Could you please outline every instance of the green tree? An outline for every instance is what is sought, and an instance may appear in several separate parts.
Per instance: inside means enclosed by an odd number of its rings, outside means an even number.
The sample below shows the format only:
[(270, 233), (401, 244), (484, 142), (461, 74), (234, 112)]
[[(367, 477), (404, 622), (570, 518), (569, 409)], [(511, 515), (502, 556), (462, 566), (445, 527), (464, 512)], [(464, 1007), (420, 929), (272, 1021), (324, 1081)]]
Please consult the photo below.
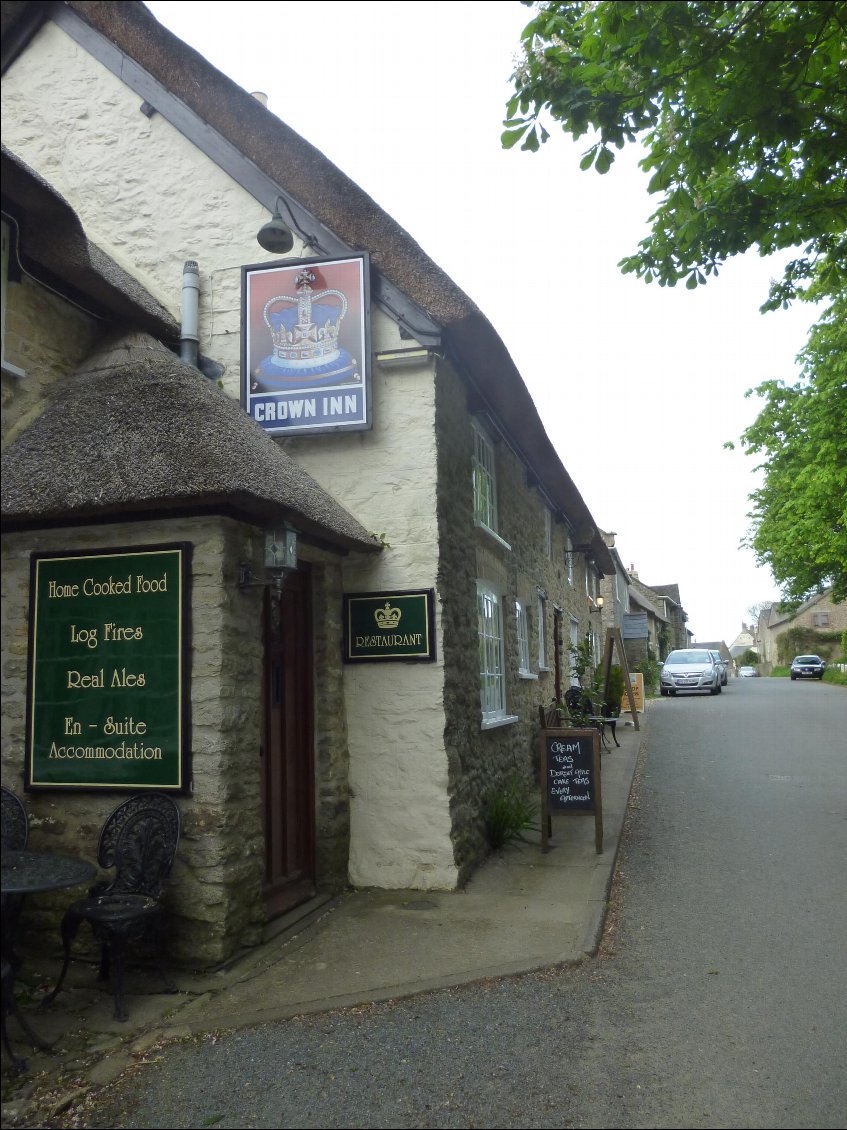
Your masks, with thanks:
[(832, 583), (834, 601), (847, 600), (847, 296), (839, 296), (811, 331), (809, 341), (799, 358), (802, 366), (800, 380), (790, 387), (777, 380), (764, 382), (756, 391), (765, 397), (765, 405), (754, 423), (742, 434), (741, 441), (748, 454), (763, 455), (764, 482), (752, 495), (751, 528), (747, 540), (760, 563), (768, 565), (788, 600), (801, 601), (810, 593)]
[(847, 277), (847, 48), (847, 1), (803, 3), (782, 0), (581, 2), (542, 3), (523, 33), (524, 55), (513, 76), (515, 93), (508, 106), (503, 145), (535, 150), (550, 136), (541, 119), (550, 117), (576, 138), (592, 133), (580, 167), (606, 173), (613, 165), (616, 150), (640, 137), (647, 151), (640, 164), (650, 175), (649, 192), (662, 195), (649, 234), (621, 264), (622, 270), (671, 286), (684, 277), (690, 289), (706, 281), (727, 258), (757, 245), (761, 254), (803, 246), (772, 287), (765, 308), (782, 306), (815, 282), (818, 296), (840, 293)]
[(660, 197), (650, 233), (620, 265), (622, 270), (671, 287), (683, 278), (690, 289), (707, 281), (728, 258), (756, 246), (762, 255), (797, 247), (781, 278), (774, 281), (762, 310), (773, 310), (799, 297), (827, 305), (800, 358), (802, 376), (794, 386), (771, 380), (754, 390), (765, 398), (765, 408), (740, 440), (748, 454), (763, 455), (764, 485), (753, 494), (749, 544), (794, 601), (831, 582), (836, 600), (847, 598), (847, 440), (847, 374), (847, 0), (732, 0), (621, 2), (610, 0), (552, 0), (539, 6), (523, 33), (524, 56), (515, 71), (502, 144), (534, 151), (551, 136), (540, 119), (552, 119), (575, 138), (591, 135), (580, 167), (606, 173), (626, 142), (642, 141), (646, 153), (639, 164), (650, 174), (648, 191)]

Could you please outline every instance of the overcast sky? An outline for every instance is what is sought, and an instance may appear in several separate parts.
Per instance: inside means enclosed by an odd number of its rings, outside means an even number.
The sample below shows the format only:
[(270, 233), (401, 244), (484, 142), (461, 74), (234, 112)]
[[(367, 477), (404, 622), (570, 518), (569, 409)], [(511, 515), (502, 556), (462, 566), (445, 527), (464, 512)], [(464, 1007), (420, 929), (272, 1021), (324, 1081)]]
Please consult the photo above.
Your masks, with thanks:
[(151, 2), (156, 17), (244, 88), (269, 95), (269, 108), (323, 152), (391, 214), (481, 308), (511, 351), (558, 452), (601, 528), (616, 530), (619, 555), (649, 585), (677, 583), (696, 639), (733, 641), (750, 605), (778, 595), (772, 579), (739, 544), (747, 529), (748, 495), (757, 483), (752, 458), (722, 448), (756, 418), (760, 403), (744, 391), (768, 378), (797, 379), (795, 359), (816, 312), (807, 306), (761, 316), (769, 279), (782, 269), (752, 252), (731, 262), (707, 287), (663, 289), (620, 274), (616, 264), (644, 236), (653, 207), (635, 151), (622, 153), (606, 177), (577, 168), (586, 145), (558, 131), (538, 154), (502, 150), (499, 141), (514, 61), (530, 10), (515, 0), (389, 3)]

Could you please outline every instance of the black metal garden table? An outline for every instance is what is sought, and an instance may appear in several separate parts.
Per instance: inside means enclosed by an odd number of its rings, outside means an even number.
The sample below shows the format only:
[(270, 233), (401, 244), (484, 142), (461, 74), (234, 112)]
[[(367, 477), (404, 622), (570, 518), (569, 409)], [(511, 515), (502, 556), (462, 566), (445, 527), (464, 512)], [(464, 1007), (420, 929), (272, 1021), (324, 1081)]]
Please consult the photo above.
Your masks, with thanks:
[(31, 894), (74, 887), (94, 879), (97, 870), (93, 863), (72, 855), (52, 852), (19, 850), (2, 852), (2, 894), (3, 908), (2, 939), (2, 1037), (3, 1043), (16, 1069), (26, 1071), (26, 1061), (15, 1056), (11, 1048), (6, 1029), (6, 1016), (13, 1012), (32, 1047), (48, 1047), (32, 1029), (20, 1012), (14, 994), (14, 983), (22, 962), (14, 946), (24, 896)]

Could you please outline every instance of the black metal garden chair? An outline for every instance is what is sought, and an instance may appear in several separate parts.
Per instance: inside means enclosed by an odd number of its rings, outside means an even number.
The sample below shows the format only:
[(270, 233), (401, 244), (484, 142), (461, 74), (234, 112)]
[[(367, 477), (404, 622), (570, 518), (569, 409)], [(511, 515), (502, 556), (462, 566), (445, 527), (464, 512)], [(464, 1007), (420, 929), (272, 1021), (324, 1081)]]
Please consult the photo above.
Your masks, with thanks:
[(2, 816), (0, 833), (2, 837), (2, 850), (18, 851), (26, 849), (28, 835), (28, 817), (22, 801), (14, 792), (2, 785)]
[[(3, 852), (22, 851), (27, 847), (29, 825), (27, 812), (22, 802), (16, 793), (2, 786), (2, 818), (0, 822), (0, 835)], [(22, 900), (21, 895), (2, 893), (2, 946), (4, 957), (16, 967), (21, 964), (12, 947), (12, 940)]]
[(71, 947), (81, 924), (88, 921), (101, 948), (99, 980), (111, 979), (115, 1003), (115, 1017), (123, 1021), (128, 1017), (123, 998), (124, 955), (131, 945), (143, 941), (152, 942), (160, 974), (169, 992), (176, 991), (163, 969), (162, 908), (161, 897), (175, 857), (180, 833), (180, 815), (178, 807), (168, 795), (152, 793), (135, 795), (117, 807), (107, 819), (101, 831), (98, 848), (98, 865), (104, 869), (115, 868), (113, 881), (93, 887), (88, 897), (75, 901), (64, 916), (61, 929), (64, 951), (64, 963), (55, 990), (44, 999), (43, 1005), (51, 1004), (61, 989), (71, 958)]
[[(31, 1035), (31, 1031), (19, 1011), (14, 993), (15, 972), (20, 965), (20, 959), (14, 949), (13, 940), (22, 899), (20, 895), (3, 893), (0, 897), (0, 909), (2, 913), (2, 957), (0, 961), (0, 973), (2, 1024), (2, 1044), (15, 1068), (20, 1071), (26, 1069), (26, 1061), (15, 1056), (7, 1034), (6, 1019), (9, 1014), (16, 1016), (27, 1035)], [(3, 852), (25, 850), (28, 838), (28, 816), (22, 801), (14, 792), (2, 785), (2, 806), (0, 810), (0, 838)]]

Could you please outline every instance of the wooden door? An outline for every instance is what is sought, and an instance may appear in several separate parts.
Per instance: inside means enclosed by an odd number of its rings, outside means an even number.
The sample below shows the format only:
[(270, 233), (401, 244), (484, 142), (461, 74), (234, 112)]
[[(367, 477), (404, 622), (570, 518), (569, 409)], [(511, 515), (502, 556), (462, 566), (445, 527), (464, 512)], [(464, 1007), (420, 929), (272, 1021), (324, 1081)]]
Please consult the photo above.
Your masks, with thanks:
[(312, 897), (315, 892), (315, 852), (311, 585), (308, 569), (303, 567), (287, 575), (281, 593), (268, 589), (265, 602), (265, 739), (263, 749), (263, 797), (265, 832), (265, 904), (270, 918)]

